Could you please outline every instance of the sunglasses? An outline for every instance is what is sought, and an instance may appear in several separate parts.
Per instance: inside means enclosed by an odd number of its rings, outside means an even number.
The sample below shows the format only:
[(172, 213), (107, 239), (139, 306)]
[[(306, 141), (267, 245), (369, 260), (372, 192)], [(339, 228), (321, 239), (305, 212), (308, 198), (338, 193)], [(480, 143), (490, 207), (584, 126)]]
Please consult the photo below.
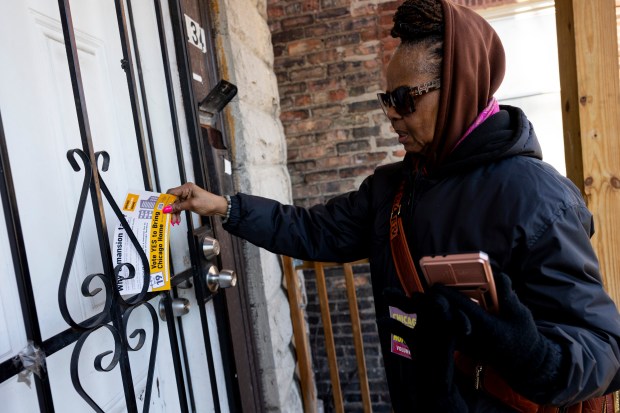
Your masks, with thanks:
[(440, 89), (440, 79), (436, 79), (416, 86), (401, 86), (390, 92), (376, 94), (383, 110), (386, 115), (388, 114), (388, 109), (393, 107), (400, 116), (405, 116), (415, 112), (415, 105), (414, 96), (420, 96), (435, 90)]

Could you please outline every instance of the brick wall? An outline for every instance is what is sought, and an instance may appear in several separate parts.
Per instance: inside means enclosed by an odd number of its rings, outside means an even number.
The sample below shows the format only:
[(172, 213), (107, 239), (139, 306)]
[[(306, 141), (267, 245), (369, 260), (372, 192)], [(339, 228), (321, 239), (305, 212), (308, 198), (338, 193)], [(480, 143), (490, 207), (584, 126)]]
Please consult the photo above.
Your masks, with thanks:
[[(327, 200), (337, 194), (356, 189), (363, 178), (371, 173), (377, 165), (399, 160), (404, 154), (376, 101), (376, 93), (384, 89), (383, 68), (399, 41), (389, 36), (393, 13), (401, 2), (385, 0), (269, 0), (267, 9), (275, 58), (274, 66), (278, 80), (281, 105), (281, 119), (286, 135), (288, 151), (288, 166), (292, 181), (293, 198), (297, 204), (306, 206)], [(461, 0), (460, 3), (474, 6), (507, 4), (515, 0)]]
[[(379, 165), (399, 160), (405, 155), (376, 100), (376, 93), (384, 89), (384, 67), (399, 41), (389, 36), (393, 13), (402, 1), (380, 0), (268, 0), (267, 11), (274, 53), (274, 68), (278, 80), (281, 108), (280, 118), (286, 135), (288, 167), (291, 178), (294, 203), (309, 206), (354, 189)], [(389, 412), (389, 401), (378, 343), (368, 274), (362, 272), (357, 275), (359, 302), (364, 316), (364, 337), (374, 412)], [(309, 303), (307, 308), (319, 397), (326, 401), (325, 411), (330, 412), (332, 396), (313, 275), (308, 273), (306, 284)], [(342, 309), (346, 304), (344, 283), (338, 274), (328, 276), (330, 294), (334, 294), (332, 312), (336, 330), (336, 345), (342, 358), (341, 377), (343, 383), (357, 380), (354, 369), (355, 359), (351, 338), (347, 334), (348, 312)], [(359, 391), (354, 382), (344, 389), (347, 412), (362, 411)], [(516, 0), (459, 0), (460, 4), (476, 7), (496, 6), (511, 3)]]

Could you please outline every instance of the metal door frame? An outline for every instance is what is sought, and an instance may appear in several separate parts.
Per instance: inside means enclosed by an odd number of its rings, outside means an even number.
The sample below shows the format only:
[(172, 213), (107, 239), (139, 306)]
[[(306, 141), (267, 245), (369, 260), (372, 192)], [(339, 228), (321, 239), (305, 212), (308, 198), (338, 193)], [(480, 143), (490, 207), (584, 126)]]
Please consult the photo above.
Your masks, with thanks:
[[(233, 411), (256, 412), (264, 411), (264, 402), (260, 372), (256, 362), (258, 358), (256, 343), (251, 325), (251, 308), (245, 285), (245, 269), (241, 239), (229, 236), (213, 218), (202, 217), (202, 224), (210, 227), (214, 238), (229, 237), (228, 250), (234, 258), (234, 267), (238, 275), (237, 287), (212, 295), (199, 281), (200, 274), (195, 271), (192, 275), (196, 288), (196, 299), (200, 303), (213, 297), (223, 360), (228, 360), (228, 366), (225, 370), (229, 399)], [(214, 177), (210, 175), (208, 165), (207, 143), (205, 142), (199, 121), (198, 106), (192, 86), (192, 72), (187, 42), (188, 36), (185, 29), (183, 8), (180, 0), (169, 0), (169, 7), (174, 36), (176, 59), (179, 71), (186, 123), (190, 141), (195, 183), (204, 188), (210, 189)], [(207, 50), (215, 50), (216, 46), (211, 5), (211, 0), (196, 0), (202, 20), (205, 24)], [(219, 72), (215, 54), (211, 52), (206, 62), (210, 84), (215, 85), (219, 79)], [(200, 251), (192, 250), (192, 246), (196, 247), (194, 229), (189, 227), (188, 240), (193, 262), (198, 262)], [(219, 120), (215, 125), (225, 138), (229, 133), (226, 123)], [(206, 314), (201, 305), (200, 314), (203, 325), (206, 325)], [(190, 213), (184, 217), (191, 223)], [(208, 349), (208, 341), (205, 335), (205, 345)]]
[[(123, 225), (129, 230), (128, 225), (106, 186), (99, 169), (106, 171), (111, 160), (106, 151), (94, 152), (83, 88), (69, 0), (58, 0), (59, 9), (82, 147), (68, 150), (67, 157), (70, 165), (77, 172), (83, 171), (84, 178), (72, 233), (62, 274), (58, 296), (61, 313), (71, 328), (42, 341), (14, 185), (12, 177), (5, 134), (0, 111), (0, 193), (27, 339), (32, 342), (48, 357), (60, 350), (76, 343), (71, 358), (71, 376), (75, 390), (96, 411), (102, 411), (81, 386), (78, 371), (81, 348), (90, 334), (99, 329), (107, 329), (114, 339), (114, 350), (101, 353), (95, 361), (96, 369), (101, 372), (112, 370), (119, 365), (128, 412), (138, 412), (128, 352), (141, 350), (146, 335), (143, 330), (127, 331), (127, 321), (134, 309), (143, 305), (150, 312), (153, 323), (153, 334), (143, 411), (148, 411), (155, 364), (159, 323), (156, 310), (148, 301), (160, 295), (165, 312), (180, 406), (182, 412), (195, 411), (193, 396), (181, 319), (173, 315), (172, 301), (176, 295), (176, 286), (189, 276), (193, 277), (197, 301), (202, 304), (214, 297), (216, 308), (225, 305), (223, 294), (208, 294), (198, 268), (199, 257), (193, 241), (193, 229), (190, 224), (188, 235), (192, 269), (176, 275), (172, 280), (173, 290), (159, 293), (146, 293), (148, 281), (141, 293), (127, 299), (122, 298), (116, 288), (116, 273), (128, 265), (123, 263), (113, 268), (104, 212), (104, 199), (108, 202)], [(145, 91), (130, 0), (114, 0), (123, 56), (121, 67), (126, 73), (139, 154), (145, 190), (161, 191), (150, 127)], [(106, 303), (99, 314), (80, 322), (73, 320), (66, 309), (66, 284), (88, 197), (92, 204), (104, 274), (90, 274), (82, 283), (83, 296), (93, 296), (101, 291), (90, 291), (89, 284), (96, 277), (105, 284)], [(182, 181), (186, 180), (181, 143), (160, 1), (154, 0), (160, 42), (180, 177)], [(226, 347), (231, 343), (228, 328), (219, 328), (227, 325), (227, 319), (218, 316), (218, 326), (229, 399), (231, 408), (238, 412), (239, 390), (231, 378), (235, 377), (234, 360), (230, 358)], [(40, 412), (55, 412), (48, 374), (44, 368), (34, 379)], [(220, 411), (218, 393), (213, 368), (208, 326), (204, 305), (199, 305), (205, 345), (210, 364), (211, 386), (216, 413)], [(9, 359), (0, 364), (0, 383), (10, 379), (24, 369), (22, 362)], [(203, 159), (194, 152), (196, 137), (189, 126), (195, 172), (204, 170)], [(183, 26), (173, 22), (176, 53), (179, 57)], [(107, 366), (102, 365), (102, 356), (111, 354), (112, 359)], [(171, 12), (179, 7), (178, 0), (169, 0)], [(130, 335), (140, 337), (139, 343), (133, 346), (129, 342)], [(192, 120), (186, 106), (188, 125), (196, 126), (196, 118)], [(187, 85), (187, 71), (181, 70), (181, 82)], [(145, 117), (148, 137), (145, 137), (141, 114)], [(151, 180), (150, 164), (156, 183), (154, 189)], [(145, 281), (149, 280), (148, 265), (145, 265)], [(179, 60), (180, 66), (187, 68), (187, 61)], [(196, 178), (207, 176), (196, 172)], [(147, 144), (152, 155), (149, 160)], [(141, 253), (143, 262), (149, 260)], [(188, 212), (185, 219), (192, 221)], [(184, 89), (184, 100), (188, 94)], [(177, 327), (180, 334), (177, 341)]]

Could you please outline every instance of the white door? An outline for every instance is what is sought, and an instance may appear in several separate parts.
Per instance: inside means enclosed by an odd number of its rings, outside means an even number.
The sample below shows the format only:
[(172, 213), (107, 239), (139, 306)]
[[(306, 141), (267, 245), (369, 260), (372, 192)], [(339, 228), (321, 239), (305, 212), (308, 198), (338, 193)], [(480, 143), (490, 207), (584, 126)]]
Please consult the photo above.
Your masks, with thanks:
[[(142, 411), (145, 398), (150, 390), (150, 411), (183, 411), (188, 403), (198, 411), (227, 411), (226, 386), (217, 386), (220, 404), (214, 407), (208, 363), (197, 310), (183, 318), (186, 331), (183, 350), (188, 349), (192, 388), (201, 390), (191, 393), (186, 373), (183, 377), (185, 393), (181, 398), (175, 374), (178, 362), (174, 360), (167, 325), (157, 317), (154, 325), (151, 313), (145, 305), (137, 306), (129, 318), (126, 337), (141, 329), (144, 333), (119, 339), (106, 324), (90, 334), (78, 330), (85, 340), (76, 351), (76, 342), (61, 348), (58, 343), (70, 335), (69, 325), (62, 316), (59, 303), (64, 301), (72, 319), (79, 323), (94, 316), (112, 313), (105, 302), (112, 293), (97, 276), (87, 285), (89, 292), (101, 287), (101, 292), (91, 297), (84, 293), (84, 281), (91, 275), (104, 273), (107, 265), (102, 240), (111, 240), (117, 219), (108, 201), (101, 195), (99, 204), (88, 195), (81, 224), (73, 230), (86, 168), (78, 154), (72, 157), (82, 170), (75, 171), (67, 159), (68, 150), (85, 150), (84, 130), (90, 131), (93, 152), (106, 151), (110, 158), (109, 170), (99, 173), (118, 204), (122, 201), (128, 190), (145, 188), (144, 170), (148, 172), (146, 179), (154, 182), (155, 153), (161, 190), (180, 184), (178, 157), (172, 137), (172, 125), (153, 1), (133, 1), (132, 6), (147, 95), (146, 102), (138, 102), (139, 124), (144, 134), (150, 125), (154, 152), (146, 145), (147, 167), (142, 166), (130, 92), (125, 71), (120, 67), (123, 54), (114, 0), (82, 0), (69, 2), (83, 88), (86, 125), (80, 128), (65, 45), (58, 0), (0, 0), (0, 112), (24, 243), (23, 258), (27, 264), (42, 342), (58, 349), (46, 357), (46, 371), (55, 411), (64, 412), (93, 411), (92, 402), (105, 412), (132, 411), (126, 400), (127, 383), (115, 358), (119, 354), (119, 342), (126, 340), (131, 347), (136, 347), (142, 334), (146, 339), (140, 351), (128, 351), (132, 385), (138, 411)], [(9, 241), (3, 213), (0, 223), (0, 363), (5, 362), (27, 346), (24, 324)], [(5, 412), (31, 412), (40, 409), (37, 392), (15, 377), (0, 383), (0, 398)], [(172, 231), (172, 263), (176, 273), (191, 267), (185, 232)], [(221, 366), (216, 328), (211, 331), (214, 364)], [(67, 256), (71, 257), (66, 291), (58, 288)], [(155, 364), (149, 363), (156, 327), (159, 327)], [(183, 151), (188, 152), (187, 134), (180, 125)], [(160, 297), (156, 296), (148, 301), (158, 313)], [(103, 217), (104, 235), (98, 231), (96, 217)], [(146, 389), (149, 367), (153, 372), (153, 385)], [(77, 367), (78, 385), (71, 376), (71, 364)], [(196, 306), (194, 295), (185, 291), (184, 296)], [(72, 234), (78, 233), (75, 248), (70, 248)], [(91, 406), (78, 391), (81, 385), (84, 394), (92, 399)], [(97, 371), (96, 367), (114, 366), (109, 372)], [(187, 165), (188, 179), (192, 179), (191, 165)], [(215, 376), (220, 383), (221, 367)], [(144, 114), (148, 104), (149, 120)]]

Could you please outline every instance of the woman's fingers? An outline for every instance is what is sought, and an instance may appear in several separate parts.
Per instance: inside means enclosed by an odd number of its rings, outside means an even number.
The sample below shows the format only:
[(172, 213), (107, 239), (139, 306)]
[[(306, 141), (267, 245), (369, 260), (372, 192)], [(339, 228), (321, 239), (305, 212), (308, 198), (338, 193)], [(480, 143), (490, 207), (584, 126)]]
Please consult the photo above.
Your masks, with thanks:
[(174, 203), (165, 208), (165, 213), (171, 213), (175, 215), (172, 220), (172, 224), (180, 222), (180, 212), (188, 210), (204, 216), (219, 215), (225, 215), (227, 208), (227, 202), (225, 198), (221, 196), (213, 194), (194, 184), (189, 182), (178, 187), (172, 188), (166, 192), (169, 194), (175, 195), (177, 198)]

